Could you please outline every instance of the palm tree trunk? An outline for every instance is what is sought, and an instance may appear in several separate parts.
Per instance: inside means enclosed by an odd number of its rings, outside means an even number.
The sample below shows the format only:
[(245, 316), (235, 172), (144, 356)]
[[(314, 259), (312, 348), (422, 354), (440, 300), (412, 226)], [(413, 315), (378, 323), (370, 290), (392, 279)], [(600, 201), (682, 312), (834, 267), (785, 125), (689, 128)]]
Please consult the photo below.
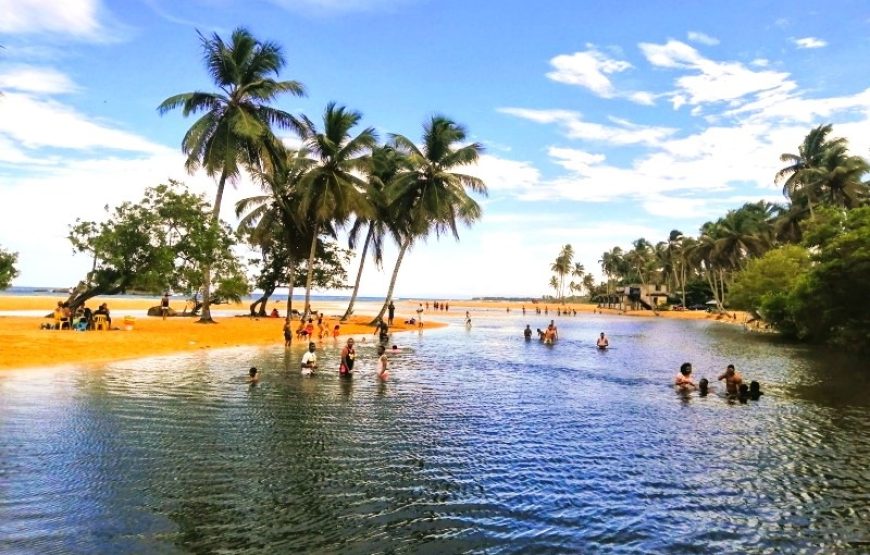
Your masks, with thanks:
[(396, 261), (388, 291), (383, 305), (378, 315), (369, 323), (373, 325), (379, 322), (383, 317), (392, 298), (393, 293), (399, 270), (401, 263), (406, 252), (410, 245), (410, 239), (405, 239), (402, 244)]
[[(211, 263), (206, 263), (203, 267), (203, 303), (201, 316), (197, 323), (217, 323), (211, 318), (210, 307), (211, 281)], [(223, 193), (228, 175), (226, 169), (224, 169), (219, 180), (212, 216), (212, 225), (218, 226), (220, 219), (220, 212)]]
[(288, 289), (288, 295), (286, 309), (286, 322), (292, 321), (292, 301), (294, 286), (294, 280), (296, 265), (295, 258), (291, 258), (288, 268), (288, 275), (287, 279)]
[(314, 260), (316, 252), (316, 248), (320, 224), (317, 221), (314, 225), (312, 242), (309, 255), (305, 297), (303, 314), (303, 318), (307, 318), (310, 312), (310, 295), (313, 281), (314, 269)]
[(368, 248), (374, 233), (374, 224), (370, 224), (361, 255), (361, 259), (354, 287), (350, 301), (345, 313), (341, 318), (342, 322), (346, 321), (353, 312), (353, 308), (360, 284)]

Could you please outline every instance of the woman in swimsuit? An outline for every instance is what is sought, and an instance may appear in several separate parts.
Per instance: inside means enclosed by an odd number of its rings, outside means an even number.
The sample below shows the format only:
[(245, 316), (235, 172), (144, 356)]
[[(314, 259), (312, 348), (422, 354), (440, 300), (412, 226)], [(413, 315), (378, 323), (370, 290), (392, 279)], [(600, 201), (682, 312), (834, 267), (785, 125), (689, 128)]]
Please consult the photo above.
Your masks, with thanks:
[(340, 377), (350, 378), (352, 376), (355, 359), (354, 340), (353, 338), (348, 338), (346, 346), (341, 350), (341, 359), (339, 371)]

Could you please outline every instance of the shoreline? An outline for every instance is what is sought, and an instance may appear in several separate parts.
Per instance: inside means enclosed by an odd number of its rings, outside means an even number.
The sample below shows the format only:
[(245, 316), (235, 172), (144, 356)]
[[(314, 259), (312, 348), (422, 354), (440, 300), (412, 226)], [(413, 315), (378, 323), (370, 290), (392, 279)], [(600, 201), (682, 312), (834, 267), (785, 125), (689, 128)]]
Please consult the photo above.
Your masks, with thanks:
[[(274, 346), (283, 344), (283, 318), (248, 317), (248, 304), (216, 305), (217, 310), (234, 314), (216, 317), (217, 325), (196, 324), (197, 318), (176, 316), (163, 320), (159, 317), (136, 316), (132, 331), (123, 330), (78, 332), (66, 330), (41, 330), (40, 324), (50, 321), (43, 316), (1, 315), (5, 312), (45, 310), (49, 314), (60, 297), (9, 295), (0, 295), (0, 371), (61, 366), (75, 364), (93, 364), (203, 350), (249, 346)], [(736, 319), (702, 311), (664, 311), (654, 314), (649, 311), (630, 311), (623, 313), (615, 309), (599, 309), (597, 305), (576, 303), (563, 305), (535, 304), (512, 301), (447, 300), (449, 311), (435, 311), (431, 300), (424, 316), (424, 329), (443, 327), (447, 323), (438, 321), (439, 316), (461, 317), (467, 309), (475, 318), (475, 311), (521, 313), (522, 307), (526, 306), (526, 316), (534, 318), (557, 318), (556, 309), (565, 309), (590, 314), (595, 311), (603, 315), (635, 317), (685, 319), (706, 319), (734, 325), (742, 325), (747, 315), (738, 311), (729, 311)], [(123, 328), (124, 311), (142, 311), (159, 304), (159, 298), (117, 298), (106, 296), (92, 299), (88, 304), (93, 307), (107, 301), (113, 314), (113, 327)], [(341, 344), (350, 336), (360, 341), (373, 335), (374, 327), (368, 324), (375, 314), (358, 312), (341, 326), (341, 336), (335, 340), (331, 334), (319, 342), (324, 345)], [(397, 305), (396, 318), (390, 331), (399, 333), (418, 330), (417, 326), (404, 323), (405, 318), (411, 318), (422, 301), (425, 307), (426, 300), (401, 300)], [(325, 309), (325, 328), (331, 331), (340, 318), (331, 305)], [(308, 342), (294, 337), (292, 349)], [(183, 301), (175, 299), (171, 306), (179, 308)], [(276, 303), (283, 315), (284, 303)], [(537, 306), (543, 310), (541, 314), (534, 313)], [(548, 308), (548, 315), (543, 313), (544, 306)], [(298, 320), (294, 320), (294, 330), (298, 325)]]

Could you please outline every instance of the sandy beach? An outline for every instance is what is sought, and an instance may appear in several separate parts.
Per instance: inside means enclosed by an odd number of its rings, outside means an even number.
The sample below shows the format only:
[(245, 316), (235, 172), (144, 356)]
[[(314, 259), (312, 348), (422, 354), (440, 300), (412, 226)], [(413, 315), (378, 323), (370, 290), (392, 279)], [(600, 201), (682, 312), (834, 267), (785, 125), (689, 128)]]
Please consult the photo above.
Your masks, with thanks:
[[(250, 318), (242, 316), (247, 310), (247, 304), (216, 306), (222, 312), (236, 312), (238, 316), (217, 317), (218, 325), (195, 324), (195, 318), (179, 317), (166, 319), (137, 316), (132, 330), (124, 330), (125, 310), (139, 313), (159, 304), (159, 298), (127, 298), (105, 297), (92, 299), (87, 305), (94, 307), (103, 302), (108, 303), (112, 311), (114, 329), (110, 331), (76, 332), (65, 330), (40, 330), (40, 324), (50, 321), (43, 316), (50, 313), (59, 298), (44, 296), (26, 296), (0, 295), (0, 312), (40, 311), (45, 314), (25, 316), (0, 316), (0, 369), (24, 368), (111, 361), (196, 350), (251, 345), (282, 345), (283, 318)], [(741, 312), (727, 312), (734, 317), (700, 311), (664, 311), (654, 314), (649, 311), (628, 311), (624, 313), (614, 309), (600, 309), (594, 304), (570, 304), (559, 306), (554, 304), (511, 301), (449, 300), (449, 311), (435, 311), (431, 300), (424, 316), (424, 328), (442, 327), (444, 316), (459, 317), (467, 310), (475, 317), (482, 312), (507, 311), (520, 314), (524, 305), (529, 319), (557, 318), (557, 309), (589, 313), (597, 311), (603, 314), (634, 317), (719, 320), (727, 323), (742, 324), (748, 316)], [(342, 325), (342, 336), (370, 336), (374, 330), (368, 323), (375, 314), (358, 314)], [(418, 329), (403, 322), (412, 316), (422, 300), (398, 301), (395, 321), (392, 331), (399, 332)], [(331, 330), (338, 321), (338, 316), (326, 311), (327, 328)], [(183, 309), (183, 301), (173, 300), (172, 308)], [(535, 306), (542, 308), (541, 315), (535, 314)], [(334, 342), (331, 336), (323, 341)]]

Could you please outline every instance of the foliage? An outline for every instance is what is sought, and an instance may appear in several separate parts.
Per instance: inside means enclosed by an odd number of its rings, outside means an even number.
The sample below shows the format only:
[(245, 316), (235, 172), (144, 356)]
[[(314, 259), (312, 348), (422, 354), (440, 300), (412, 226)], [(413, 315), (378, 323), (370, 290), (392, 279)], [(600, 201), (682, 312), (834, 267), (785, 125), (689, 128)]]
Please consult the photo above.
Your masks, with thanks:
[(8, 288), (11, 282), (19, 273), (15, 266), (17, 260), (18, 254), (13, 252), (6, 251), (0, 248), (0, 289), (4, 289)]
[(70, 231), (69, 238), (75, 252), (89, 254), (94, 260), (93, 268), (71, 297), (71, 305), (76, 306), (96, 295), (121, 293), (132, 290), (156, 293), (166, 290), (182, 291), (195, 296), (200, 284), (202, 266), (207, 263), (213, 266), (219, 290), (231, 299), (247, 292), (241, 267), (231, 251), (236, 239), (227, 226), (212, 224), (211, 207), (202, 196), (190, 193), (182, 184), (173, 181), (168, 184), (146, 189), (143, 199), (136, 203), (126, 202), (111, 211), (105, 221), (100, 222), (76, 220)]

